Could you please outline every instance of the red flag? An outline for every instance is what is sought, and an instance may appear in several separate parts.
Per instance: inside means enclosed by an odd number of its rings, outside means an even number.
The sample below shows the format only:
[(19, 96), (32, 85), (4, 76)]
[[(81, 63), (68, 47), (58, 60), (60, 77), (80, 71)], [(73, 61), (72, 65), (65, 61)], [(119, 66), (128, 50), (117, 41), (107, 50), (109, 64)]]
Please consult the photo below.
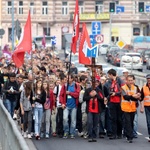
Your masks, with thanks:
[(44, 33), (42, 40), (42, 44), (44, 48), (46, 47), (46, 43), (45, 32)]
[(76, 53), (76, 47), (79, 36), (79, 11), (78, 0), (76, 0), (76, 3), (74, 15), (73, 27), (73, 31), (72, 42), (71, 49), (74, 54)]
[(91, 59), (87, 57), (86, 56), (87, 47), (91, 48), (92, 47), (90, 41), (90, 40), (86, 26), (85, 22), (82, 26), (82, 31), (80, 40), (79, 51), (79, 63), (88, 65), (91, 64)]
[(25, 52), (26, 52), (30, 53), (32, 49), (32, 42), (31, 27), (31, 23), (30, 10), (28, 16), (26, 23), (24, 27), (24, 32), (23, 30), (22, 35), (20, 41), (17, 46), (12, 56), (12, 58), (15, 64), (18, 68), (24, 63), (24, 56)]

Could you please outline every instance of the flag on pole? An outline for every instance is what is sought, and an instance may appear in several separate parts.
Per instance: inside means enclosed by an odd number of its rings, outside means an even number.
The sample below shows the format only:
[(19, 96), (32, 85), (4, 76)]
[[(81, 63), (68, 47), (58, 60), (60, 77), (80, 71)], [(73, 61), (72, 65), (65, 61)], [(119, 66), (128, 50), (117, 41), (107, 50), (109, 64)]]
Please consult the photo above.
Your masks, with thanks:
[(91, 64), (91, 59), (88, 57), (86, 57), (88, 48), (91, 48), (92, 47), (90, 41), (90, 40), (86, 26), (86, 25), (84, 22), (82, 26), (82, 31), (80, 39), (79, 52), (79, 63), (89, 65)]
[(76, 53), (76, 47), (79, 36), (79, 11), (78, 0), (76, 0), (76, 3), (74, 15), (73, 27), (73, 31), (72, 40), (71, 49), (74, 54)]
[(46, 45), (46, 41), (45, 32), (44, 32), (42, 40), (42, 45), (45, 49)]
[(31, 27), (31, 22), (30, 11), (29, 11), (27, 20), (23, 31), (19, 42), (12, 56), (12, 58), (15, 64), (18, 68), (23, 65), (24, 61), (24, 56), (25, 52), (26, 52), (30, 53), (32, 49), (32, 42)]

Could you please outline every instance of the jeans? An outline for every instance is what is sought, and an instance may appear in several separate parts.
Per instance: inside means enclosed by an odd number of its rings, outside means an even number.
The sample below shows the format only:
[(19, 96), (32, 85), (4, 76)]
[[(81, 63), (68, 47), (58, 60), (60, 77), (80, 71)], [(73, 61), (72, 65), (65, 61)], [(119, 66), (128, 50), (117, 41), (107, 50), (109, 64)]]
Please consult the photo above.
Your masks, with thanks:
[(99, 113), (94, 113), (88, 112), (87, 119), (88, 117), (88, 132), (89, 138), (96, 138), (97, 136), (98, 127), (99, 117)]
[(13, 117), (14, 112), (16, 105), (16, 101), (8, 100), (10, 99), (5, 99), (3, 102), (4, 105), (6, 109), (7, 109), (13, 119)]
[[(76, 115), (77, 109), (75, 108), (68, 108), (68, 107), (64, 109), (63, 114), (63, 119), (64, 133), (69, 133), (69, 130), (71, 135), (75, 135), (76, 121)], [(70, 131), (69, 128), (69, 123), (68, 122), (69, 118), (69, 114), (70, 116), (71, 122), (70, 127)]]
[(56, 110), (52, 110), (51, 119), (51, 121), (52, 133), (56, 133), (56, 120), (57, 112), (57, 108)]
[(121, 136), (122, 134), (122, 112), (121, 108), (120, 103), (111, 103), (110, 101), (109, 106), (109, 108), (110, 112), (109, 110), (110, 115), (112, 130), (113, 137), (114, 136)]
[(28, 128), (28, 133), (29, 135), (31, 133), (32, 125), (32, 110), (28, 110), (30, 111), (24, 111), (23, 120), (24, 132), (26, 132)]
[(133, 135), (135, 137), (137, 137), (138, 124), (138, 112), (136, 110), (134, 118), (134, 122)]
[(34, 110), (35, 121), (34, 124), (35, 135), (39, 135), (40, 133), (41, 126), (42, 122), (43, 110), (43, 108), (39, 108), (35, 107)]
[(125, 132), (127, 139), (132, 140), (133, 138), (133, 128), (134, 118), (135, 112), (124, 112), (124, 116), (125, 126)]
[(149, 137), (150, 139), (150, 106), (145, 106), (144, 109), (145, 107), (145, 112), (146, 116), (147, 126)]
[(87, 136), (87, 113), (85, 112), (83, 113), (82, 114), (82, 130), (85, 136), (86, 134)]
[(99, 134), (105, 134), (105, 114), (106, 110), (105, 109), (100, 113), (99, 118), (100, 116), (99, 125)]
[(49, 134), (50, 130), (50, 123), (51, 111), (52, 110), (48, 109), (44, 111), (42, 119), (41, 132), (41, 133), (45, 133)]

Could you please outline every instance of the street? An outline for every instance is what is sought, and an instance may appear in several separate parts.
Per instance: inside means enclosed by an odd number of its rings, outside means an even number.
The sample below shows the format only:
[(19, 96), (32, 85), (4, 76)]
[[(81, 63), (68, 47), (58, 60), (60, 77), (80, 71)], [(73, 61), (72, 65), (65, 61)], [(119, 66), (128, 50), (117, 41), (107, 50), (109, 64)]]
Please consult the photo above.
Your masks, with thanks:
[(38, 150), (91, 150), (95, 149), (96, 150), (100, 149), (107, 150), (127, 150), (131, 149), (136, 150), (140, 150), (144, 149), (145, 150), (149, 150), (150, 146), (150, 144), (147, 139), (148, 138), (145, 116), (145, 114), (140, 114), (139, 112), (139, 121), (138, 119), (139, 124), (138, 131), (139, 133), (138, 138), (133, 140), (133, 143), (127, 143), (126, 138), (114, 140), (109, 140), (107, 136), (103, 139), (98, 139), (97, 142), (93, 143), (89, 143), (88, 140), (86, 140), (80, 137), (75, 138), (77, 139), (73, 139), (67, 138), (69, 139), (64, 139), (56, 137), (50, 137), (50, 139), (42, 139), (38, 141), (34, 139), (33, 142)]

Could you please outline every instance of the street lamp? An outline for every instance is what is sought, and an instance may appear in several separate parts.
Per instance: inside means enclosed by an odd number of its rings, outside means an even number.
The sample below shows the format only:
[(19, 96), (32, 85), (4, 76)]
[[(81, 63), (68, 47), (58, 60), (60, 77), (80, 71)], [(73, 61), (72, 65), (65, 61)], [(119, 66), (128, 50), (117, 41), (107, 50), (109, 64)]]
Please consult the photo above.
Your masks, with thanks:
[(12, 15), (12, 52), (14, 49), (14, 0), (11, 0), (12, 6), (12, 13), (11, 11)]

